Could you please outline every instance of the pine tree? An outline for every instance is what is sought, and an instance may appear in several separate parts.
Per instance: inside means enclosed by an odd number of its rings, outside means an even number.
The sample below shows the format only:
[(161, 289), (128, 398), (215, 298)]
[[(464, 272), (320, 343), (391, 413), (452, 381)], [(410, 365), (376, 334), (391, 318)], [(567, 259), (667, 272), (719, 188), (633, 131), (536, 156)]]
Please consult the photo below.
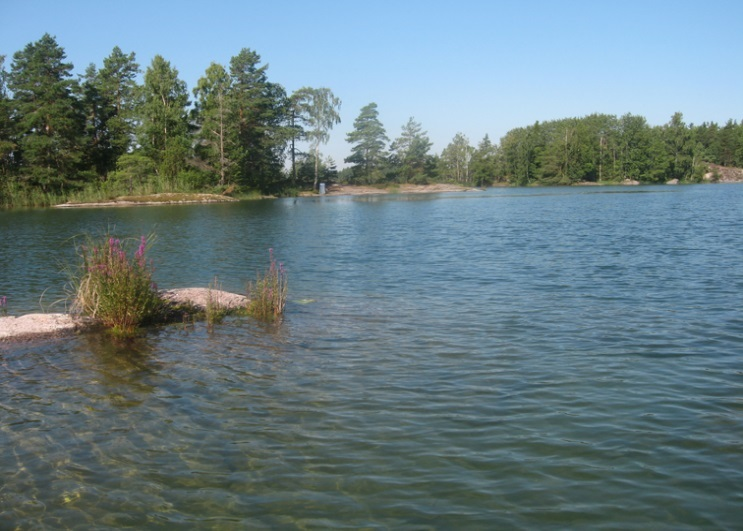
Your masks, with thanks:
[(103, 111), (102, 133), (105, 139), (105, 152), (100, 162), (99, 173), (105, 177), (110, 172), (115, 170), (119, 158), (129, 151), (133, 143), (136, 127), (136, 113), (139, 103), (138, 95), (140, 87), (136, 84), (136, 77), (140, 70), (135, 58), (135, 53), (124, 54), (117, 45), (108, 57), (104, 59), (103, 66), (98, 73), (97, 80), (97, 88), (102, 99)]
[(490, 140), (488, 135), (486, 134), (479, 144), (472, 156), (471, 165), (471, 172), (473, 183), (477, 186), (484, 186), (498, 180), (497, 169), (497, 162), (498, 148)]
[(244, 49), (230, 60), (230, 73), (232, 80), (230, 119), (234, 125), (233, 158), (238, 166), (242, 183), (250, 187), (266, 192), (274, 191), (283, 177), (282, 172), (286, 143), (290, 136), (289, 130), (285, 125), (289, 107), (288, 99), (282, 86), (268, 81), (267, 73), (268, 65), (259, 66), (261, 59), (257, 53), (249, 49)]
[(353, 179), (358, 181), (370, 183), (381, 180), (381, 170), (386, 156), (385, 147), (388, 140), (385, 130), (378, 117), (377, 103), (370, 103), (362, 108), (359, 115), (354, 122), (354, 129), (346, 135), (347, 142), (354, 144), (351, 149), (351, 155), (343, 161), (354, 165), (352, 169)]
[(140, 143), (148, 156), (153, 159), (165, 184), (172, 186), (180, 171), (184, 169), (189, 150), (187, 106), (189, 102), (185, 82), (179, 79), (177, 70), (160, 55), (156, 55), (145, 73), (141, 111), (142, 121)]
[(75, 96), (79, 88), (77, 83), (70, 78), (73, 64), (65, 62), (65, 52), (49, 34), (45, 34), (39, 41), (29, 44), (15, 55), (7, 84), (13, 93), (13, 98), (19, 170), (31, 185), (37, 185), (47, 192), (58, 192), (64, 190), (65, 186), (74, 183), (82, 157), (82, 139), (84, 119), (79, 102)]
[(410, 182), (425, 182), (427, 178), (427, 171), (428, 153), (432, 144), (429, 139), (421, 124), (411, 117), (403, 127), (401, 135), (391, 144), (392, 162), (400, 176), (400, 180), (405, 183)]

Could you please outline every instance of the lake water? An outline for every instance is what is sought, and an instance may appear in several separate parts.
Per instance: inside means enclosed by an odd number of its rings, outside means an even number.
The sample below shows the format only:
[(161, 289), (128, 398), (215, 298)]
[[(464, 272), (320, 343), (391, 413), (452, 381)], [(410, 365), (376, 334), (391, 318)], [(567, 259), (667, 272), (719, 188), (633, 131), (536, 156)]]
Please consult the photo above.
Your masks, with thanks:
[(201, 323), (150, 329), (130, 345), (115, 344), (99, 334), (0, 346), (0, 528), (319, 529), (567, 529), (741, 529), (743, 493), (743, 184), (675, 187), (500, 189), (456, 195), (308, 198), (192, 206), (0, 212), (0, 296), (7, 295), (10, 314), (63, 309), (65, 276), (59, 266), (74, 259), (72, 236), (114, 228), (120, 236), (158, 235), (152, 254), (160, 287), (206, 286), (216, 276), (226, 290), (239, 291), (267, 265), (269, 247), (288, 268), (290, 299), (283, 323), (269, 326), (248, 318), (230, 318), (211, 332)]

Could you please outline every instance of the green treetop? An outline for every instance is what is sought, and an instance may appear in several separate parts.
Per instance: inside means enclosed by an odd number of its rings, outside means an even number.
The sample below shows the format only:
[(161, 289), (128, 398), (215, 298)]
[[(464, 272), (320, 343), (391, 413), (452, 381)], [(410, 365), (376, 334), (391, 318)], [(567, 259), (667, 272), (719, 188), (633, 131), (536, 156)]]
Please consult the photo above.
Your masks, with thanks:
[(320, 169), (320, 159), (319, 146), (329, 140), (329, 132), (335, 124), (340, 123), (340, 117), (338, 113), (341, 103), (340, 99), (335, 96), (329, 88), (315, 88), (303, 87), (294, 93), (291, 99), (300, 121), (307, 126), (304, 136), (309, 140), (314, 156), (314, 180), (313, 189), (317, 189)]
[(351, 154), (344, 162), (354, 164), (352, 168), (354, 179), (364, 182), (373, 182), (380, 179), (379, 173), (386, 157), (385, 147), (388, 141), (385, 130), (378, 117), (377, 103), (370, 103), (361, 109), (359, 116), (354, 121), (354, 129), (346, 136), (347, 142), (352, 143)]
[(65, 52), (49, 34), (45, 34), (39, 41), (27, 45), (23, 50), (15, 53), (7, 84), (13, 93), (13, 107), (20, 171), (45, 191), (60, 190), (75, 177), (82, 155), (81, 145), (84, 122), (80, 106), (75, 96), (78, 89), (77, 83), (70, 78), (73, 65), (65, 61)]
[(157, 165), (159, 174), (171, 183), (185, 166), (185, 159), (189, 150), (187, 109), (188, 103), (188, 96), (185, 82), (179, 79), (177, 70), (160, 55), (156, 55), (144, 75), (143, 100), (141, 110), (142, 124), (140, 144)]

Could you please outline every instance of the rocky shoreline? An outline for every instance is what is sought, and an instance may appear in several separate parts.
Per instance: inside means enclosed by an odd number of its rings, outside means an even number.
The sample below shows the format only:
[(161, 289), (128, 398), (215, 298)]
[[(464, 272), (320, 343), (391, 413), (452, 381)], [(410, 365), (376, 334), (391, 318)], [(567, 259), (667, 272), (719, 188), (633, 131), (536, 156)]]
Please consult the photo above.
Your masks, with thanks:
[(224, 195), (193, 193), (185, 194), (179, 193), (164, 193), (138, 197), (130, 196), (123, 196), (110, 201), (85, 203), (79, 202), (71, 202), (55, 205), (55, 208), (74, 208), (97, 207), (119, 207), (142, 206), (183, 204), (206, 203), (231, 202), (239, 201), (237, 199)]
[[(44, 338), (58, 338), (96, 330), (101, 328), (100, 323), (92, 318), (62, 313), (40, 313), (20, 316), (10, 316), (0, 317), (0, 343), (14, 341), (25, 341)], [(163, 291), (161, 295), (164, 302), (175, 308), (187, 308), (195, 312), (206, 311), (207, 305), (210, 298), (218, 308), (229, 310), (235, 310), (246, 306), (248, 301), (246, 296), (220, 290), (215, 290), (207, 288), (184, 288)]]
[[(79, 208), (148, 206), (227, 202), (235, 202), (240, 200), (226, 195), (199, 193), (164, 193), (138, 197), (130, 196), (124, 196), (108, 201), (84, 203), (77, 203), (71, 202), (55, 205), (55, 208)], [(333, 183), (326, 188), (325, 196), (353, 196), (407, 194), (428, 194), (452, 192), (463, 192), (484, 191), (480, 188), (446, 183), (436, 183), (423, 185), (415, 184), (405, 184), (385, 186), (355, 185)], [(735, 183), (743, 182), (743, 169), (709, 165), (710, 171), (704, 175), (703, 182)], [(610, 184), (632, 186), (641, 185), (640, 180), (626, 179), (621, 182)], [(573, 186), (599, 186), (607, 183), (585, 182), (577, 182)], [(315, 191), (307, 191), (298, 194), (303, 197), (318, 196)], [(678, 180), (672, 180), (665, 184), (679, 184)], [(501, 184), (496, 184), (492, 186), (508, 186)]]
[[(371, 195), (400, 194), (415, 194), (434, 193), (475, 191), (480, 189), (453, 184), (439, 183), (425, 185), (403, 184), (387, 187), (366, 186), (362, 185), (333, 184), (327, 188), (325, 195), (332, 196), (348, 196)], [(315, 196), (314, 192), (299, 194), (302, 195)]]

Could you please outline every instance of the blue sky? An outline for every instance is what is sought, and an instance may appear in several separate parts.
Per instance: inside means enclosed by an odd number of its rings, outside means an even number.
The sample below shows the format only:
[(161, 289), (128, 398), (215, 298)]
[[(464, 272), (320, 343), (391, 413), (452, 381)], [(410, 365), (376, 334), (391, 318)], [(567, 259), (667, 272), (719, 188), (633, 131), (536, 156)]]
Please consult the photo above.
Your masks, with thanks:
[(330, 142), (321, 150), (341, 164), (350, 151), (345, 138), (362, 106), (375, 101), (389, 138), (394, 139), (410, 116), (420, 122), (433, 142), (433, 152), (440, 153), (458, 131), (464, 133), (474, 146), (487, 134), (496, 142), (510, 129), (541, 121), (599, 113), (620, 115), (630, 113), (645, 116), (651, 125), (665, 124), (676, 110), (682, 112), (687, 123), (743, 119), (743, 40), (739, 31), (743, 18), (743, 3), (738, 0), (685, 1), (681, 0), (500, 1), (370, 0), (365, 2), (309, 0), (177, 1), (1, 0), (0, 54), (7, 55), (5, 67), (9, 70), (13, 54), (48, 32), (55, 36), (79, 74), (92, 62), (99, 66), (115, 45), (135, 55), (144, 69), (158, 53), (174, 65), (191, 90), (212, 61), (226, 64), (243, 48), (254, 49), (269, 66), (269, 80), (283, 85), (289, 94), (302, 86), (329, 87), (342, 101), (341, 122), (332, 132)]

